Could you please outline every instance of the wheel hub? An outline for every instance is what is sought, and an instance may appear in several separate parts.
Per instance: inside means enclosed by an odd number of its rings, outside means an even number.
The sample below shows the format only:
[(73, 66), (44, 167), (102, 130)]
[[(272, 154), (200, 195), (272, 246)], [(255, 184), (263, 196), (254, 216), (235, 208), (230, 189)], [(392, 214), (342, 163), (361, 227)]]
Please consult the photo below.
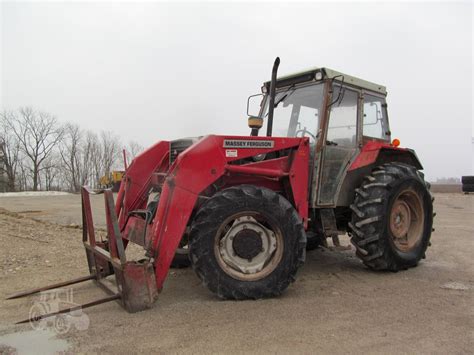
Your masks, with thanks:
[(232, 272), (236, 272), (246, 275), (253, 275), (258, 273), (262, 270), (272, 257), (277, 245), (277, 239), (274, 232), (264, 226), (251, 216), (242, 216), (235, 219), (223, 238), (219, 240), (218, 251), (227, 268)]
[(236, 233), (232, 243), (233, 248), (237, 256), (244, 259), (251, 260), (259, 254), (262, 250), (263, 243), (260, 234), (254, 230), (248, 228), (244, 228), (244, 229)]
[(391, 226), (392, 233), (395, 238), (405, 238), (408, 232), (411, 222), (411, 215), (409, 206), (403, 201), (397, 200), (392, 208), (391, 219), (391, 223), (390, 228)]
[(401, 192), (394, 201), (391, 209), (389, 227), (392, 238), (396, 248), (404, 252), (408, 251), (418, 244), (422, 238), (424, 225), (424, 216), (423, 205), (420, 195), (413, 190), (408, 189)]

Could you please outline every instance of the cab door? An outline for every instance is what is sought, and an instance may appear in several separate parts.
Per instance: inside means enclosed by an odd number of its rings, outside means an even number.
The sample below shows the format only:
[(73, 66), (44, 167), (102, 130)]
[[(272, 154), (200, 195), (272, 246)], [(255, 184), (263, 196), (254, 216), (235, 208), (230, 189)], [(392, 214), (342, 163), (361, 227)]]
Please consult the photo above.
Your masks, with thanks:
[(324, 139), (320, 157), (317, 196), (317, 206), (335, 206), (337, 199), (337, 195), (343, 178), (352, 159), (355, 155), (358, 149), (358, 139), (359, 135), (358, 124), (360, 113), (360, 95), (359, 91), (334, 84), (335, 87), (332, 95), (333, 100), (329, 110), (329, 116), (324, 129)]

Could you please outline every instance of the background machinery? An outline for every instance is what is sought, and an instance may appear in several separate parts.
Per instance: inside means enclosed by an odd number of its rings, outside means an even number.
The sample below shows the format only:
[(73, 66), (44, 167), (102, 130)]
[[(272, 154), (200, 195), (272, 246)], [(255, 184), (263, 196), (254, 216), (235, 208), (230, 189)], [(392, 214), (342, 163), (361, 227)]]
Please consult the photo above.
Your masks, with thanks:
[(110, 188), (113, 192), (117, 192), (119, 191), (121, 182), (123, 177), (125, 173), (125, 171), (112, 171), (108, 173), (107, 173), (99, 179), (99, 187), (102, 189)]

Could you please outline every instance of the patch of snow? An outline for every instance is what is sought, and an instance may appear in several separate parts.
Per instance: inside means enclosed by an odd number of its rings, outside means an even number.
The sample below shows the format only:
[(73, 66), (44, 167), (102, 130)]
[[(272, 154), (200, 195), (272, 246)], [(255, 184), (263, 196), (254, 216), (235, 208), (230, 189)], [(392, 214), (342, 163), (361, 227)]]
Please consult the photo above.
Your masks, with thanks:
[(20, 192), (10, 192), (0, 193), (0, 198), (3, 197), (25, 197), (44, 196), (60, 196), (69, 195), (71, 194), (67, 192), (55, 191), (24, 191)]
[(26, 331), (8, 334), (0, 336), (0, 341), (6, 353), (16, 354), (20, 355), (25, 354), (63, 354), (68, 353), (69, 345), (65, 339), (61, 339), (57, 337), (57, 334), (54, 330), (46, 328), (48, 329), (36, 329)]

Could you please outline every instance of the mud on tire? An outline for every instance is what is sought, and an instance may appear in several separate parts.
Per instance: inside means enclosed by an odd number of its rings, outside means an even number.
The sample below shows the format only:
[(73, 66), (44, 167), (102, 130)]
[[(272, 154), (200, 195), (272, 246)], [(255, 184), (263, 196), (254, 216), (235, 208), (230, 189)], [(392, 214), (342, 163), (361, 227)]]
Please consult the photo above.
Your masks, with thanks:
[[(432, 203), (434, 199), (429, 192), (429, 184), (424, 181), (423, 175), (412, 166), (401, 163), (393, 162), (375, 168), (371, 175), (365, 177), (363, 183), (356, 191), (355, 201), (351, 206), (352, 212), (352, 219), (349, 225), (351, 232), (351, 241), (356, 249), (356, 254), (370, 269), (397, 271), (416, 266), (421, 258), (425, 257), (426, 250), (430, 243), (434, 213)], [(397, 235), (397, 216), (394, 209), (398, 207), (404, 209), (409, 221), (409, 228), (404, 240), (401, 236), (405, 230), (401, 230), (401, 235)], [(403, 196), (408, 196), (406, 201), (398, 202)], [(419, 208), (413, 208), (410, 213), (410, 204)], [(417, 238), (412, 239), (409, 233)], [(411, 246), (409, 240), (414, 240)], [(403, 242), (407, 245), (405, 249)]]
[[(294, 208), (285, 198), (269, 189), (248, 185), (242, 185), (228, 188), (217, 193), (204, 204), (197, 213), (192, 224), (190, 236), (190, 257), (192, 266), (198, 276), (209, 289), (223, 299), (257, 299), (276, 296), (280, 295), (295, 279), (296, 272), (303, 263), (305, 258), (306, 237), (301, 220)], [(277, 229), (276, 233), (281, 232), (281, 250), (277, 247), (270, 258), (274, 258), (279, 252), (279, 261), (275, 263), (267, 274), (263, 273), (261, 277), (245, 279), (246, 275), (242, 274), (242, 278), (234, 275), (223, 265), (219, 255), (222, 241), (227, 235), (222, 238), (221, 234), (222, 228), (228, 227), (228, 221), (236, 216), (244, 215), (247, 213), (258, 215), (263, 222), (268, 228)]]

